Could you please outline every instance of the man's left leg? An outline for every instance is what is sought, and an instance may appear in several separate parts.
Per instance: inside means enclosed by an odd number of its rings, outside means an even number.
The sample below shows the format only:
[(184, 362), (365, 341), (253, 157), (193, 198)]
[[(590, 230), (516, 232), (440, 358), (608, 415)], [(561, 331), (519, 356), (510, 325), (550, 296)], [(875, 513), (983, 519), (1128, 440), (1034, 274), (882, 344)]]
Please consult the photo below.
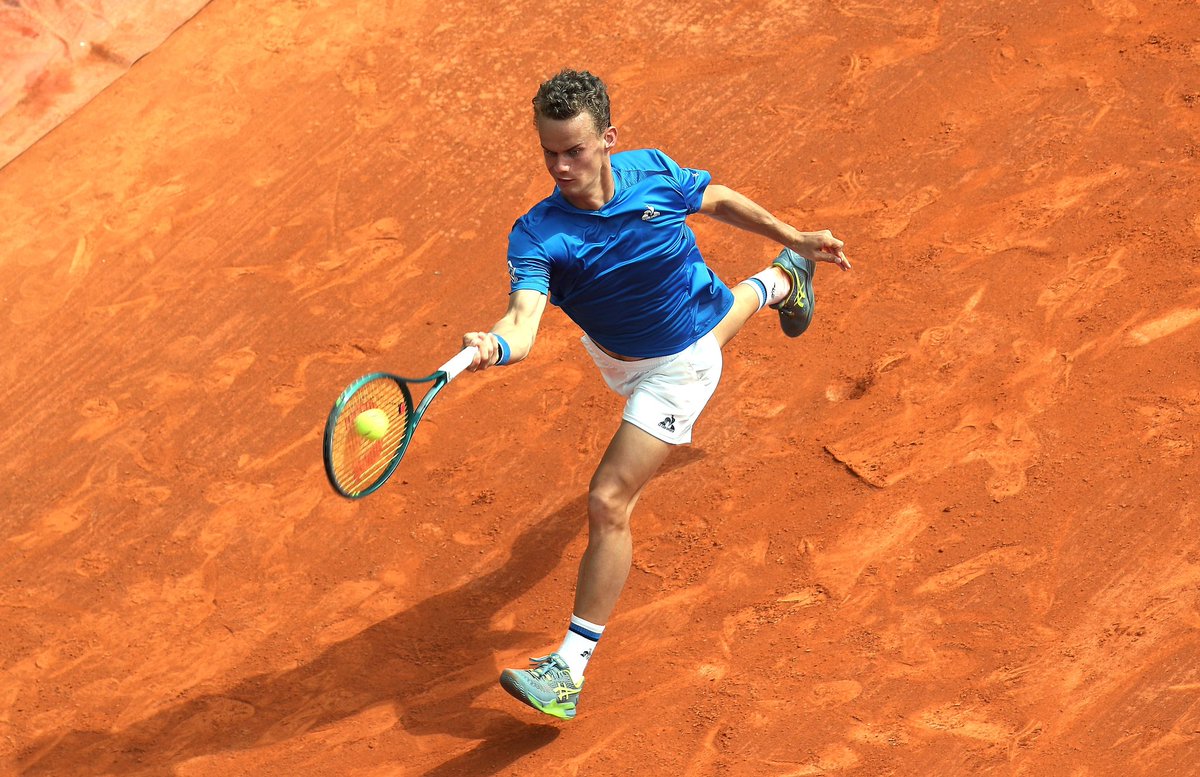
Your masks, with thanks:
[(784, 249), (770, 267), (733, 287), (734, 305), (713, 331), (720, 345), (724, 347), (753, 315), (768, 305), (779, 311), (782, 330), (790, 337), (795, 337), (804, 332), (812, 318), (813, 295), (812, 290), (813, 262), (788, 249)]
[[(761, 291), (762, 281), (759, 282), (759, 287), (755, 287), (751, 279), (738, 284), (731, 289), (734, 296), (734, 303), (729, 311), (713, 331), (722, 349), (758, 311), (765, 306), (769, 297)], [(786, 285), (786, 275), (773, 266), (767, 270), (779, 276)]]

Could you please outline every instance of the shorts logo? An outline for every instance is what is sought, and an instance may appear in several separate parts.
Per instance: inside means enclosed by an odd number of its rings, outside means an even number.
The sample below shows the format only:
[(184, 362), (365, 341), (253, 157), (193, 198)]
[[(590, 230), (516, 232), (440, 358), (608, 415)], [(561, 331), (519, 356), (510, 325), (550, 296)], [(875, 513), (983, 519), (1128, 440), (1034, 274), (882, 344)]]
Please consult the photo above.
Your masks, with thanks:
[(675, 415), (669, 415), (657, 424), (662, 428), (672, 433), (676, 431), (675, 426)]
[(645, 210), (641, 217), (642, 221), (649, 221), (657, 216), (661, 215), (661, 212), (657, 211), (651, 206), (648, 205)]

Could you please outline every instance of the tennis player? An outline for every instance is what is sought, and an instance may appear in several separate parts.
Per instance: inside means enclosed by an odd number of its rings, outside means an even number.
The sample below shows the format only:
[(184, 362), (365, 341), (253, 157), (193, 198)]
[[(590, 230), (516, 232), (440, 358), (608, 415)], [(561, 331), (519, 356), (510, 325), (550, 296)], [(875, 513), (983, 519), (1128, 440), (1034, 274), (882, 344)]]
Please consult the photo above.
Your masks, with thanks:
[[(529, 355), (548, 298), (583, 329), (582, 344), (611, 388), (627, 399), (620, 423), (591, 480), (588, 501), (589, 540), (579, 568), (573, 611), (562, 645), (527, 669), (506, 669), (499, 680), (506, 691), (537, 710), (566, 720), (574, 717), (587, 666), (626, 581), (632, 562), (631, 514), (640, 494), (673, 447), (691, 442), (693, 426), (715, 390), (722, 371), (722, 347), (765, 305), (778, 311), (783, 332), (790, 337), (802, 335), (813, 318), (813, 262), (825, 261), (850, 270), (842, 242), (828, 231), (800, 232), (730, 188), (712, 183), (708, 171), (684, 168), (657, 149), (616, 153), (617, 135), (604, 82), (586, 71), (564, 70), (541, 85), (532, 103), (546, 167), (556, 184), (553, 193), (516, 221), (509, 238), (508, 265), (511, 284), (507, 312), (489, 331), (464, 334), (463, 345), (479, 348), (471, 370), (516, 363)], [(772, 265), (730, 289), (706, 264), (685, 219), (697, 212), (780, 243), (784, 248)]]

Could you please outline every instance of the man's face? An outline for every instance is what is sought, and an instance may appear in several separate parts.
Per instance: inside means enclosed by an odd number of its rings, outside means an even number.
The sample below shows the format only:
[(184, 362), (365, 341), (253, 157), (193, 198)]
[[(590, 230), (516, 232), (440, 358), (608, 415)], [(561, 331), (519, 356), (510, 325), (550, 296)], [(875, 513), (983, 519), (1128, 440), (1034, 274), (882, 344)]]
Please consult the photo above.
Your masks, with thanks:
[(594, 210), (604, 204), (612, 192), (605, 192), (605, 172), (611, 149), (615, 145), (616, 129), (611, 127), (599, 134), (591, 115), (585, 111), (570, 119), (559, 120), (539, 116), (537, 126), (547, 168), (567, 200), (577, 207)]

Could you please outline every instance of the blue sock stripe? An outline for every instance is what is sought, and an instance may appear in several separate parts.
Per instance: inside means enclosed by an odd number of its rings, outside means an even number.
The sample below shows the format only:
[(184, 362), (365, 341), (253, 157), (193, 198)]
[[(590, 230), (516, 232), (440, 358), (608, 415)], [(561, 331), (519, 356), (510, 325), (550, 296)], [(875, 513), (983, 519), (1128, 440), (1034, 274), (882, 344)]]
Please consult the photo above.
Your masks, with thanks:
[(767, 290), (764, 283), (761, 279), (754, 277), (750, 277), (745, 282), (755, 285), (759, 291), (760, 303), (760, 309), (767, 303)]
[(575, 623), (571, 623), (569, 627), (569, 631), (579, 635), (594, 642), (598, 642), (601, 636), (600, 633), (587, 629)]

